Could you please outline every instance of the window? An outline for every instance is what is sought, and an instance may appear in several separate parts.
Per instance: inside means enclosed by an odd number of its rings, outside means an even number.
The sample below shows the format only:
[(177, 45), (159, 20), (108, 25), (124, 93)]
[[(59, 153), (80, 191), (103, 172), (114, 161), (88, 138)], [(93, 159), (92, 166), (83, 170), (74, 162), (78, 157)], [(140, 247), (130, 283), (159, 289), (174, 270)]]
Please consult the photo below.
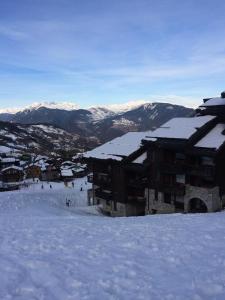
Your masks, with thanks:
[(172, 163), (174, 160), (174, 153), (169, 151), (165, 151), (164, 154), (164, 161), (168, 163)]
[(154, 197), (155, 201), (158, 201), (158, 191), (156, 189), (154, 192)]
[(185, 184), (185, 174), (176, 174), (176, 182), (178, 183)]
[(176, 153), (175, 158), (176, 156), (176, 160), (185, 160), (185, 155), (182, 153)]
[(172, 200), (172, 195), (169, 193), (164, 193), (164, 202), (170, 204)]
[(173, 184), (175, 179), (174, 180), (174, 175), (164, 174), (163, 179), (163, 183), (167, 185), (172, 185)]
[(205, 156), (201, 157), (201, 163), (202, 165), (213, 166), (214, 164), (213, 158), (211, 157), (210, 157)]
[(164, 193), (164, 202), (170, 204), (175, 202), (176, 200), (176, 195), (172, 193)]

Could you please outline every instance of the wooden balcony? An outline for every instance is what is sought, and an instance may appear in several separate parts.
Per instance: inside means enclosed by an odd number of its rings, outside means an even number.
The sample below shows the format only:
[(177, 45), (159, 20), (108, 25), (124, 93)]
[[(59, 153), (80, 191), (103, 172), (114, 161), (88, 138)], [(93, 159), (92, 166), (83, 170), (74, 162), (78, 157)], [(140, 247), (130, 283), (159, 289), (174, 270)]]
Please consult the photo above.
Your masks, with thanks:
[(183, 184), (178, 183), (168, 184), (158, 183), (160, 184), (158, 184), (153, 188), (155, 188), (160, 191), (166, 193), (172, 193), (177, 195), (178, 196), (184, 196), (185, 192), (185, 185)]
[(184, 162), (173, 162), (169, 163), (165, 162), (160, 162), (158, 168), (159, 169), (161, 173), (177, 174), (181, 174), (185, 173), (185, 171), (186, 167)]
[(186, 172), (188, 175), (197, 176), (205, 178), (213, 179), (215, 175), (215, 167), (213, 166), (193, 165), (188, 165), (186, 171)]
[(146, 200), (144, 195), (128, 195), (127, 197), (128, 201), (131, 201), (129, 202), (135, 201), (142, 202)]
[(110, 179), (109, 178), (105, 179), (107, 178), (101, 178), (95, 177), (93, 180), (93, 184), (99, 186), (104, 189), (111, 189), (112, 185), (112, 183)]
[(107, 200), (112, 200), (112, 193), (110, 192), (101, 191), (98, 189), (96, 190), (95, 191), (95, 196), (102, 199)]
[(142, 178), (144, 179), (128, 179), (127, 186), (130, 187), (136, 188), (139, 189), (147, 187), (147, 178)]

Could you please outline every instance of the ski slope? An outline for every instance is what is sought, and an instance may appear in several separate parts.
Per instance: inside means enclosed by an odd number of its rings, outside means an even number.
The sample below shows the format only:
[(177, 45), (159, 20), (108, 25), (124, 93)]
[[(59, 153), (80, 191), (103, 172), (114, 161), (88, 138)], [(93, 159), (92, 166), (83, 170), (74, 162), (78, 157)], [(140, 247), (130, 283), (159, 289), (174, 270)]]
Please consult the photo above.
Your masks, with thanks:
[[(118, 299), (189, 300), (225, 299), (225, 214), (221, 213), (186, 215), (181, 214), (123, 218), (110, 218), (98, 215), (94, 208), (86, 208), (86, 178), (75, 181), (75, 187), (65, 188), (61, 183), (53, 185), (52, 189), (46, 184), (42, 190), (40, 184), (34, 185), (20, 191), (0, 193), (0, 299), (38, 300), (45, 299), (51, 300), (108, 299)], [(72, 197), (72, 206), (68, 208), (65, 204), (65, 197)], [(80, 191), (81, 184), (85, 190)]]

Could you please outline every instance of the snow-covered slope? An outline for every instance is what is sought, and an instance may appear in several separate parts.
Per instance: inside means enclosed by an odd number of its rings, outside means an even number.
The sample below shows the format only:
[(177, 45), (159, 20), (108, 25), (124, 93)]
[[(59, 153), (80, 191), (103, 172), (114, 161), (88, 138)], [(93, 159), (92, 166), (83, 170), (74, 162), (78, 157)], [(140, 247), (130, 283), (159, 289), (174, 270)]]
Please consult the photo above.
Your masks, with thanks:
[[(53, 186), (52, 190), (46, 185), (44, 191), (39, 186), (16, 192), (6, 192), (0, 194), (0, 235), (1, 239), (0, 250), (1, 277), (0, 294), (0, 299), (20, 299), (24, 300), (37, 299), (49, 300), (74, 299), (106, 299), (129, 300), (133, 299), (174, 300), (224, 300), (225, 290), (225, 241), (224, 237), (225, 219), (225, 213), (220, 213), (185, 215), (181, 214), (123, 218), (110, 218), (92, 214), (90, 209), (85, 210), (83, 200), (85, 194), (79, 190), (81, 182), (75, 181), (75, 189)], [(66, 197), (75, 196), (71, 207), (67, 208), (65, 204)]]
[(109, 117), (110, 117), (116, 114), (115, 112), (105, 107), (92, 107), (87, 110), (90, 111), (92, 115), (92, 119), (95, 121), (101, 120), (106, 118)]
[(0, 122), (0, 145), (6, 147), (13, 149), (17, 149), (27, 151), (38, 151), (41, 153), (46, 153), (55, 152), (63, 150), (71, 150), (80, 149), (80, 136), (75, 134), (71, 134), (64, 130), (51, 125), (37, 125), (28, 125), (16, 124), (5, 122)]

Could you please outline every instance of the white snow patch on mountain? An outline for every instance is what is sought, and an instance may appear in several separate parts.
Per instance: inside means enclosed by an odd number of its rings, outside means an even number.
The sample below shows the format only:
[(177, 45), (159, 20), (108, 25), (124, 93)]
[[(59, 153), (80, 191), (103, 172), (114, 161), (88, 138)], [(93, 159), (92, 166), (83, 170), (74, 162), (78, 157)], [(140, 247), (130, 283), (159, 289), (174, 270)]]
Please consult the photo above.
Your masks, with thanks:
[(130, 101), (125, 103), (119, 104), (112, 104), (104, 106), (104, 107), (109, 109), (117, 113), (120, 113), (124, 112), (137, 108), (142, 105), (147, 103), (150, 101), (142, 100), (138, 100), (134, 101)]
[(120, 126), (118, 125), (127, 126), (131, 126), (136, 124), (134, 122), (123, 117), (122, 118), (113, 120), (113, 126)]
[(96, 121), (101, 120), (105, 118), (108, 117), (115, 115), (115, 112), (114, 112), (110, 110), (105, 107), (92, 107), (88, 109), (92, 114), (93, 121), (94, 120)]
[(25, 110), (36, 110), (40, 108), (41, 107), (43, 107), (51, 109), (55, 109), (66, 110), (71, 111), (69, 110), (74, 110), (78, 109), (78, 105), (74, 104), (76, 103), (66, 102), (58, 102), (60, 103), (54, 102), (47, 102), (39, 103), (37, 102), (25, 108)]
[(34, 102), (33, 104), (20, 108), (12, 108), (0, 109), (0, 113), (7, 113), (14, 114), (18, 112), (28, 111), (35, 110), (39, 109), (39, 108), (43, 107), (51, 109), (57, 109), (70, 111), (71, 110), (76, 110), (80, 107), (76, 104), (71, 102)]

